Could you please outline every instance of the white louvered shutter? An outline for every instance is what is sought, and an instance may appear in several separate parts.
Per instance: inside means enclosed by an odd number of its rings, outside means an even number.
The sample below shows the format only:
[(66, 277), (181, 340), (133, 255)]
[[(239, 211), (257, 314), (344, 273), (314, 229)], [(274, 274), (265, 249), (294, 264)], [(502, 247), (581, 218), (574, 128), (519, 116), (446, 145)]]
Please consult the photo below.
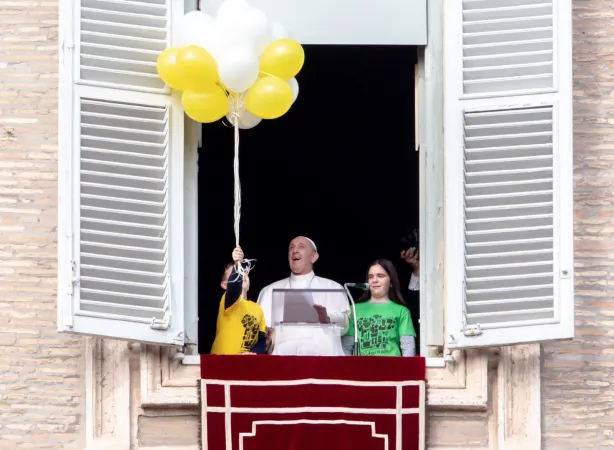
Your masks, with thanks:
[(505, 345), (573, 337), (573, 253), (571, 11), (571, 0), (459, 0), (445, 2), (446, 14), (444, 46), (446, 205), (446, 341), (450, 348)]
[(171, 0), (128, 1), (124, 0), (80, 0), (80, 19), (77, 23), (78, 28), (75, 38), (79, 45), (79, 78), (89, 84), (119, 88), (131, 88), (139, 91), (164, 92), (165, 86), (156, 73), (156, 60), (159, 53), (169, 46), (171, 11)]
[(156, 56), (171, 43), (171, 17), (183, 15), (183, 0), (78, 0), (72, 9), (67, 5), (61, 5), (61, 20), (59, 188), (60, 202), (58, 289), (58, 329), (63, 331), (163, 344), (183, 345), (184, 341), (183, 290), (183, 151), (184, 133), (183, 112), (156, 73)]

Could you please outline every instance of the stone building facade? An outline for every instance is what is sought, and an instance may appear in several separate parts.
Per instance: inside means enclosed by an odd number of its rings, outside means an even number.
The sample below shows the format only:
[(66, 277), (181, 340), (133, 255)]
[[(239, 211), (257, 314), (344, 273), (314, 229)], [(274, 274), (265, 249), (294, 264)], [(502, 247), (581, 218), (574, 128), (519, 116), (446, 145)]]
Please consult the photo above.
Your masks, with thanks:
[[(196, 387), (199, 367), (183, 365), (173, 358), (174, 350), (119, 341), (60, 334), (56, 330), (58, 187), (58, 1), (13, 0), (0, 3), (0, 289), (0, 443), (0, 449), (122, 449), (134, 448), (195, 450), (198, 446), (200, 420)], [(613, 0), (577, 0), (573, 1), (575, 276), (576, 327), (574, 340), (490, 350), (456, 352), (454, 369), (429, 369), (428, 449), (533, 448), (564, 450), (614, 447), (614, 398), (612, 385), (614, 304), (609, 297), (614, 246), (612, 242), (614, 214), (611, 202), (614, 173), (614, 130), (611, 115), (614, 103)]]

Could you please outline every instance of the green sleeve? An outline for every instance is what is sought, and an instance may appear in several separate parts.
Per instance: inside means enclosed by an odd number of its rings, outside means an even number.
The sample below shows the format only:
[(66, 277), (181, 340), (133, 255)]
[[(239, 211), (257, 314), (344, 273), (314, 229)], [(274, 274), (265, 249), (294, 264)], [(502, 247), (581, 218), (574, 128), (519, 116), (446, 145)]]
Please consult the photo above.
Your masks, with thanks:
[(399, 336), (411, 336), (416, 337), (416, 335), (410, 313), (406, 307), (402, 307), (399, 320)]
[(354, 328), (354, 314), (352, 310), (349, 317), (349, 324), (348, 331), (344, 334), (347, 336), (354, 336), (355, 333)]

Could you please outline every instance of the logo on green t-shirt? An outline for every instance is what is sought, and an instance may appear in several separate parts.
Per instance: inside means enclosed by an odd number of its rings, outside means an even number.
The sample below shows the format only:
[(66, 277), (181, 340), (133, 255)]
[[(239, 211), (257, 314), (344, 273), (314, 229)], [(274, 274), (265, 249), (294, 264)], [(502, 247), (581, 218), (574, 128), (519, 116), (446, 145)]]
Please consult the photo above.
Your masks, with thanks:
[(360, 340), (360, 344), (364, 354), (368, 353), (373, 354), (377, 354), (386, 353), (390, 338), (390, 331), (395, 332), (395, 319), (391, 317), (383, 317), (380, 315), (375, 315), (370, 317), (359, 318), (358, 322), (358, 326), (361, 331)]
[[(400, 341), (401, 336), (416, 336), (408, 309), (404, 306), (389, 301), (384, 303), (367, 302), (356, 305), (359, 351), (359, 355), (386, 356), (401, 356)], [(353, 323), (351, 321), (348, 335), (354, 335)]]

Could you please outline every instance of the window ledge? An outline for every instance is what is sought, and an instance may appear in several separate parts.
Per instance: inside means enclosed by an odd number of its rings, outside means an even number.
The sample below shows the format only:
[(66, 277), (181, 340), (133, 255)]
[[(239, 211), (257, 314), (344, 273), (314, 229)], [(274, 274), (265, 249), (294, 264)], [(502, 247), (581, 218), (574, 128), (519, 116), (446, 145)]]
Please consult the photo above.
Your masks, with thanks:
[[(443, 368), (447, 365), (444, 358), (435, 358), (429, 357), (431, 358), (426, 358), (426, 367), (431, 368)], [(182, 363), (184, 365), (200, 365), (200, 355), (187, 355), (183, 358)]]
[(181, 361), (183, 365), (200, 365), (200, 355), (196, 354), (198, 355), (185, 355)]
[(426, 360), (426, 367), (429, 368), (445, 368), (446, 366), (446, 362), (444, 358), (443, 357), (439, 358), (431, 357), (427, 357)]

